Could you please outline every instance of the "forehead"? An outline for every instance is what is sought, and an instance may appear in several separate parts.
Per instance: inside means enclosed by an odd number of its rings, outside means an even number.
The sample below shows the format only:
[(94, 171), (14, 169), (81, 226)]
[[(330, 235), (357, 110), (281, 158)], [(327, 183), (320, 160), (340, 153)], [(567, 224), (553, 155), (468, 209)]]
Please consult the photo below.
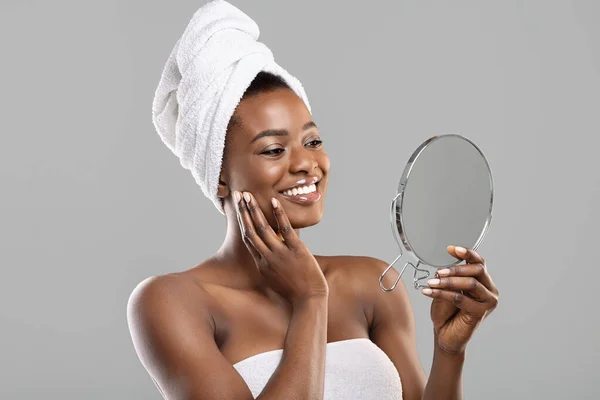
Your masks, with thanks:
[(259, 93), (252, 96), (241, 101), (236, 110), (235, 114), (240, 121), (244, 131), (249, 134), (254, 134), (267, 129), (288, 129), (291, 133), (295, 131), (301, 131), (304, 124), (312, 119), (312, 118), (303, 100), (291, 90), (283, 88), (272, 91)]

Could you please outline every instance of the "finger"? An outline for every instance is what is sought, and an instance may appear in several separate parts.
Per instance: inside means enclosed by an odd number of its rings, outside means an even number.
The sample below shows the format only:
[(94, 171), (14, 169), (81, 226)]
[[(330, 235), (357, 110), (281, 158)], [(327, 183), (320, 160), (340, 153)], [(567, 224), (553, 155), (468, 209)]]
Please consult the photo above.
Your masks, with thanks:
[(299, 239), (290, 222), (280, 202), (276, 199), (272, 197), (273, 210), (278, 226), (278, 231), (283, 238), (287, 246), (291, 248), (295, 248), (298, 244)]
[(426, 288), (421, 291), (429, 297), (447, 301), (467, 314), (476, 318), (484, 317), (486, 313), (491, 307), (485, 303), (480, 302), (465, 295), (459, 292), (441, 289), (428, 289)]
[(266, 257), (270, 252), (269, 248), (266, 245), (257, 234), (251, 217), (247, 208), (245, 201), (239, 200), (236, 207), (241, 224), (241, 228), (242, 238), (246, 244), (246, 245), (250, 244), (257, 250), (259, 254)]
[(466, 292), (471, 297), (482, 302), (493, 302), (493, 295), (483, 284), (473, 277), (448, 277), (444, 278), (427, 280), (430, 287), (434, 288), (456, 291), (464, 293)]
[(266, 219), (256, 200), (250, 192), (244, 192), (243, 195), (248, 210), (254, 225), (256, 233), (262, 240), (272, 251), (282, 246), (281, 241)]
[(471, 264), (462, 264), (438, 270), (436, 273), (438, 277), (450, 277), (454, 276), (467, 277), (475, 277), (479, 281), (491, 292), (497, 296), (499, 295), (498, 290), (488, 272), (486, 265), (482, 263), (473, 263)]
[[(246, 240), (243, 239), (243, 241), (250, 253), (254, 260), (257, 262), (261, 260), (261, 256), (251, 243)], [(240, 226), (240, 232), (244, 232), (243, 223), (240, 217), (239, 212), (237, 215), (237, 220)]]
[(448, 252), (453, 256), (459, 259), (465, 260), (468, 263), (478, 263), (485, 264), (485, 260), (474, 250), (465, 248), (464, 247), (451, 245), (447, 247)]

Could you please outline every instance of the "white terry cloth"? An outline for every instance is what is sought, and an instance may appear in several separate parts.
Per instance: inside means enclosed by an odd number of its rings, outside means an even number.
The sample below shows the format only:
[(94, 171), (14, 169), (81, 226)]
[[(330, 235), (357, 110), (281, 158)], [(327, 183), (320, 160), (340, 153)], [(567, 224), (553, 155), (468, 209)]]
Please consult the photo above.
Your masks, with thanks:
[[(368, 338), (360, 338), (328, 343), (327, 348), (325, 365), (324, 400), (402, 400), (402, 387), (398, 371), (387, 355), (375, 344)], [(281, 349), (258, 354), (236, 363), (234, 367), (245, 381), (255, 398), (259, 395), (279, 364), (283, 351)]]
[(180, 160), (180, 164), (190, 171), (206, 196), (211, 199), (219, 211), (224, 214), (217, 192), (227, 125), (244, 92), (260, 71), (270, 72), (280, 76), (305, 103), (310, 113), (310, 106), (302, 84), (274, 61), (273, 53), (262, 43), (258, 42), (259, 28), (255, 21), (233, 5), (223, 0), (213, 0), (196, 11), (180, 39), (176, 43), (166, 63), (153, 99), (152, 116), (154, 125), (163, 142)]

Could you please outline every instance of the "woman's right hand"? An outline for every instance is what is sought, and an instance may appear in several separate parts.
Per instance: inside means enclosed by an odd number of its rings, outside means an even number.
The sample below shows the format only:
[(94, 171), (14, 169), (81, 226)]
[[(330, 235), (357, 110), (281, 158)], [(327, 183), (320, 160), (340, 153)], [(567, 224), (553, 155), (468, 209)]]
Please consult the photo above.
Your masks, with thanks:
[(328, 296), (328, 285), (320, 266), (317, 261), (295, 232), (282, 206), (276, 199), (272, 198), (273, 212), (278, 225), (278, 230), (284, 240), (282, 241), (269, 224), (265, 217), (256, 200), (249, 192), (244, 192), (243, 197), (240, 192), (234, 191), (233, 197), (237, 207), (237, 215), (243, 240), (254, 260), (259, 272), (263, 275), (270, 287), (294, 305), (313, 296)]

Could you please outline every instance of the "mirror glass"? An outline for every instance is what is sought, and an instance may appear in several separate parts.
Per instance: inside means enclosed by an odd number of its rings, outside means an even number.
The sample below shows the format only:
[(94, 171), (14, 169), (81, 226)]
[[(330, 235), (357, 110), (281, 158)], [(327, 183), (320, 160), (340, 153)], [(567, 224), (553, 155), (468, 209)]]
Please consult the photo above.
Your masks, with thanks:
[(491, 220), (493, 197), (493, 187), (491, 171), (488, 162), (479, 148), (465, 137), (458, 135), (443, 135), (431, 138), (420, 146), (413, 154), (406, 167), (399, 186), (395, 217), (398, 238), (405, 250), (412, 252), (421, 263), (438, 268), (453, 265), (459, 262), (447, 252), (446, 247), (451, 244), (476, 249), (482, 241)]

